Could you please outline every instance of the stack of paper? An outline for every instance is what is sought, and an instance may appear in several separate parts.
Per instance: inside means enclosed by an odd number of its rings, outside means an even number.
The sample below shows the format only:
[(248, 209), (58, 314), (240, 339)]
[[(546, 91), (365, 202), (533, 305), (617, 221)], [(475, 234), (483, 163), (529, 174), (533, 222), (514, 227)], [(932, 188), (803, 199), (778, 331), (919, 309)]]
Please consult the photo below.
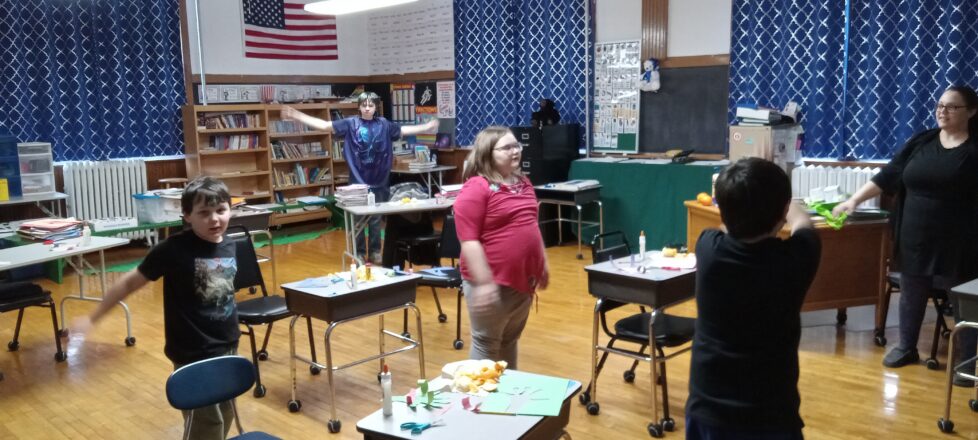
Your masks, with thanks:
[(413, 161), (408, 163), (408, 168), (411, 170), (421, 170), (433, 168), (437, 165), (436, 162), (432, 161), (423, 162), (417, 161)]
[(353, 184), (351, 185), (337, 187), (335, 196), (337, 201), (344, 206), (359, 206), (366, 205), (366, 200), (369, 189), (369, 186), (364, 184)]
[(81, 233), (83, 222), (72, 219), (52, 219), (42, 219), (23, 223), (18, 230), (18, 234), (24, 238), (38, 240), (48, 240), (57, 241), (72, 238), (79, 237)]
[(458, 195), (463, 185), (464, 184), (452, 184), (450, 185), (445, 185), (441, 186), (441, 193), (447, 198), (456, 198)]
[(745, 126), (759, 126), (776, 125), (784, 123), (794, 122), (786, 117), (778, 110), (760, 107), (756, 108), (749, 106), (738, 106), (736, 110), (736, 117), (738, 125)]

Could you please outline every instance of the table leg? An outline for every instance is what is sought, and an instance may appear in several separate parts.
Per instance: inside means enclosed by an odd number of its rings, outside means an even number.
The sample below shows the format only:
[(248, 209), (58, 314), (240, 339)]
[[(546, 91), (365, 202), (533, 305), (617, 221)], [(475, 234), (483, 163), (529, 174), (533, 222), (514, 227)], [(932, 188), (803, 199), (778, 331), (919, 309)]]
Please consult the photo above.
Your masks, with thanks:
[(577, 259), (579, 260), (583, 260), (582, 245), (582, 205), (575, 205), (577, 210), (577, 224), (578, 228), (577, 233), (578, 248)]
[(650, 366), (651, 404), (652, 420), (647, 427), (650, 435), (657, 438), (663, 435), (663, 428), (659, 418), (659, 409), (657, 381), (658, 375), (658, 364), (657, 351), (655, 347), (654, 321), (657, 313), (654, 309), (650, 315), (648, 333), (649, 336), (648, 345), (650, 349)]
[(603, 303), (603, 298), (597, 298), (593, 313), (592, 332), (591, 359), (591, 377), (588, 387), (584, 392), (582, 402), (586, 403), (589, 414), (596, 415), (599, 411), (599, 407), (597, 401), (597, 367), (598, 345), (598, 334), (600, 310)]
[[(383, 355), (385, 351), (385, 335), (384, 331), (385, 329), (384, 318), (383, 314), (379, 314), (379, 354)], [(385, 363), (385, 357), (381, 356), (379, 359), (379, 372), (383, 372)]]
[(329, 324), (324, 337), (325, 341), (326, 361), (326, 367), (329, 390), (330, 401), (329, 405), (330, 409), (330, 418), (328, 422), (328, 426), (329, 432), (334, 433), (338, 432), (341, 428), (341, 424), (337, 417), (336, 412), (334, 373), (331, 344), (331, 333), (336, 326), (335, 322)]
[[(289, 336), (290, 356), (289, 360), (291, 387), (291, 399), (289, 403), (291, 411), (294, 402), (298, 402), (296, 399), (297, 377), (296, 372), (296, 358), (295, 335), (295, 324), (299, 317), (298, 313), (290, 320), (289, 331)], [(298, 405), (295, 405), (295, 411), (298, 411)]]
[(419, 379), (423, 379), (427, 378), (425, 371), (423, 340), (421, 314), (420, 309), (413, 303), (408, 303), (407, 306), (411, 308), (414, 312), (416, 320), (417, 340), (417, 345), (419, 365), (420, 374)]

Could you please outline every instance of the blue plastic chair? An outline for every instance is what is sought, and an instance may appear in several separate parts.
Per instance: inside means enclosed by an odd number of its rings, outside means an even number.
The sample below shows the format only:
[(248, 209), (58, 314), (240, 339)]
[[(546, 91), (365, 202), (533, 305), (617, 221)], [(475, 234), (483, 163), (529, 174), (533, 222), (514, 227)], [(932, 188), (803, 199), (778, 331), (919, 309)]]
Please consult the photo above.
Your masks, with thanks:
[[(264, 432), (254, 432), (244, 433), (241, 425), (234, 398), (251, 389), (255, 381), (255, 366), (243, 356), (222, 356), (203, 360), (182, 367), (173, 372), (168, 379), (166, 385), (167, 399), (172, 407), (182, 410), (192, 410), (230, 400), (239, 436), (232, 439), (246, 440), (259, 439), (279, 439)], [(191, 416), (186, 422), (184, 434), (185, 440), (189, 434), (193, 421)]]

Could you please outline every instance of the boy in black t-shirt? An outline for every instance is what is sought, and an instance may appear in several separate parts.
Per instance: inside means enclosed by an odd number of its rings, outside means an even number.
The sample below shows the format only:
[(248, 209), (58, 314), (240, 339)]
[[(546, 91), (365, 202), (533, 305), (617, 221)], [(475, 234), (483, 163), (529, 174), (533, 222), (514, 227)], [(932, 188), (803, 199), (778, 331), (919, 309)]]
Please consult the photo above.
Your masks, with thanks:
[[(225, 183), (213, 178), (204, 176), (190, 181), (181, 199), (184, 220), (190, 225), (190, 229), (177, 233), (153, 248), (138, 267), (126, 274), (105, 292), (104, 299), (90, 316), (77, 319), (73, 325), (72, 338), (81, 337), (116, 304), (149, 282), (164, 278), (165, 355), (173, 362), (175, 369), (187, 364), (208, 358), (236, 353), (240, 333), (235, 302), (233, 283), (237, 268), (234, 243), (224, 236), (230, 217), (230, 195)], [(190, 439), (224, 439), (232, 424), (233, 414), (230, 402), (223, 402), (218, 405), (184, 412), (185, 421), (192, 417)]]
[[(690, 370), (690, 390), (686, 408), (686, 439), (741, 439), (790, 440), (801, 439), (803, 423), (799, 414), (800, 398), (797, 388), (801, 304), (818, 268), (821, 245), (807, 213), (799, 204), (792, 201), (788, 176), (774, 163), (756, 158), (737, 161), (721, 173), (716, 181), (716, 197), (725, 231), (705, 230), (698, 240), (695, 251), (697, 259), (696, 299), (698, 310)], [(776, 236), (787, 223), (792, 235), (783, 241)]]

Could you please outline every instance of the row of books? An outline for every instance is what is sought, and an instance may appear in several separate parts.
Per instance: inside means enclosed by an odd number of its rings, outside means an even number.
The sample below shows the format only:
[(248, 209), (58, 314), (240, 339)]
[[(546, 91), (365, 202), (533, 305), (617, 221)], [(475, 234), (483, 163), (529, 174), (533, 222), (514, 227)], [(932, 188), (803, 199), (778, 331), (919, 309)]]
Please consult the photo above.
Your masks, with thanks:
[(270, 127), (273, 133), (300, 133), (312, 131), (316, 131), (315, 129), (304, 124), (296, 120), (279, 120), (270, 122)]
[(260, 121), (259, 114), (255, 113), (250, 114), (243, 112), (229, 112), (227, 113), (206, 113), (201, 115), (202, 121), (198, 121), (198, 125), (203, 126), (208, 129), (246, 128), (260, 127)]
[(328, 182), (330, 179), (330, 170), (326, 168), (312, 167), (304, 167), (296, 163), (293, 170), (285, 170), (275, 169), (273, 178), (275, 186), (287, 186), (306, 185), (318, 182)]
[(310, 157), (328, 157), (327, 152), (324, 150), (321, 142), (294, 143), (283, 141), (276, 141), (272, 143), (273, 151), (273, 157), (276, 159), (296, 159)]
[(331, 154), (333, 158), (340, 159), (345, 159), (344, 152), (344, 144), (343, 140), (336, 140), (334, 136)]
[(253, 149), (260, 148), (259, 134), (246, 134), (244, 135), (216, 135), (210, 137), (209, 149), (214, 150), (230, 150)]

